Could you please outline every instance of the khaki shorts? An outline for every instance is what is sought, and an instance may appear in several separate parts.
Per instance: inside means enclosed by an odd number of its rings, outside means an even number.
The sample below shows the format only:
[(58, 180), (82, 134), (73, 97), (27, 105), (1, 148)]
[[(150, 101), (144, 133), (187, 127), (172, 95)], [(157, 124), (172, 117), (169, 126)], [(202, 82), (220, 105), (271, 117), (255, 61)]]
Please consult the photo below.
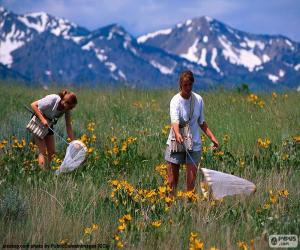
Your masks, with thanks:
[(190, 164), (195, 163), (197, 166), (200, 161), (201, 155), (201, 151), (189, 151), (189, 155), (185, 152), (181, 152), (171, 153), (169, 147), (167, 147), (165, 153), (165, 159), (168, 163), (169, 162), (176, 164)]

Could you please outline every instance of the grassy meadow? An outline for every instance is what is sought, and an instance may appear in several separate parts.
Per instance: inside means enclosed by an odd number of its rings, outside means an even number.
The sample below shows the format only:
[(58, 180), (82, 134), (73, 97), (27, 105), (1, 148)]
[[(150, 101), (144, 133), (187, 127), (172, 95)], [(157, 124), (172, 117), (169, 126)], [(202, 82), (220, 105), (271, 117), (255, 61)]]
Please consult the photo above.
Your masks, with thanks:
[[(201, 193), (200, 182), (204, 179), (199, 171), (195, 192), (185, 192), (185, 168), (181, 167), (179, 185), (176, 196), (171, 199), (168, 195), (164, 154), (169, 128), (169, 102), (177, 90), (137, 90), (125, 89), (105, 90), (101, 89), (83, 90), (74, 90), (78, 96), (78, 105), (72, 112), (72, 122), (75, 135), (88, 145), (89, 153), (86, 161), (77, 171), (55, 177), (54, 173), (64, 157), (66, 146), (62, 140), (56, 137), (57, 154), (48, 171), (42, 171), (36, 162), (37, 150), (25, 128), (31, 115), (22, 107), (50, 93), (57, 93), (60, 89), (47, 90), (20, 86), (9, 86), (1, 84), (0, 92), (0, 244), (59, 244), (63, 246), (82, 244), (107, 244), (109, 248), (146, 249), (269, 249), (268, 236), (272, 234), (300, 234), (300, 192), (299, 188), (300, 172), (300, 118), (299, 93), (294, 92), (284, 93), (244, 94), (233, 91), (200, 92), (204, 100), (204, 112), (207, 123), (220, 142), (221, 148), (215, 152), (209, 151), (210, 141), (202, 135), (203, 149), (201, 166), (239, 176), (255, 183), (258, 191), (247, 197), (235, 196), (217, 200)], [(54, 128), (66, 137), (64, 118)]]

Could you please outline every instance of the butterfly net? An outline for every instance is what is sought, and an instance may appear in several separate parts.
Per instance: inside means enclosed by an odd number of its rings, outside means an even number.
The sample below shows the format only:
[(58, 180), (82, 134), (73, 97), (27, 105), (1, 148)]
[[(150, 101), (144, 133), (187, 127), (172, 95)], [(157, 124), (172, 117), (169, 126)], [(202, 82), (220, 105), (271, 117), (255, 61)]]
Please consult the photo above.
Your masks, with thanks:
[(74, 170), (79, 167), (81, 163), (85, 160), (87, 152), (87, 148), (84, 143), (78, 140), (75, 140), (71, 142), (67, 148), (65, 157), (59, 169), (55, 172), (57, 175), (61, 173), (70, 172)]
[(224, 197), (229, 195), (244, 194), (248, 195), (256, 191), (256, 185), (251, 182), (242, 178), (232, 175), (213, 170), (208, 169), (204, 168), (201, 168), (205, 178), (205, 180), (211, 188), (213, 193), (213, 195), (216, 199), (220, 199)]

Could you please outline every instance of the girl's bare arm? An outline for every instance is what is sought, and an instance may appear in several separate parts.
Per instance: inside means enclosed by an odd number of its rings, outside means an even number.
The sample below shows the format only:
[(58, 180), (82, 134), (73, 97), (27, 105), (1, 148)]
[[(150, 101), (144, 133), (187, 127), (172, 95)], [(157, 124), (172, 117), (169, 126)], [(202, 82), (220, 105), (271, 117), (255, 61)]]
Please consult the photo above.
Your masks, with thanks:
[(65, 115), (66, 128), (68, 136), (71, 140), (74, 140), (74, 136), (72, 128), (71, 119), (71, 117), (70, 112), (66, 112)]
[(200, 125), (200, 127), (204, 133), (208, 136), (213, 143), (214, 144), (213, 149), (215, 149), (219, 147), (219, 143), (218, 141), (212, 132), (209, 128), (206, 122), (202, 122), (204, 123)]
[(49, 127), (48, 121), (47, 120), (43, 115), (41, 111), (39, 110), (38, 105), (38, 101), (34, 101), (36, 102), (32, 102), (31, 105), (32, 108), (37, 117), (39, 118), (43, 125)]

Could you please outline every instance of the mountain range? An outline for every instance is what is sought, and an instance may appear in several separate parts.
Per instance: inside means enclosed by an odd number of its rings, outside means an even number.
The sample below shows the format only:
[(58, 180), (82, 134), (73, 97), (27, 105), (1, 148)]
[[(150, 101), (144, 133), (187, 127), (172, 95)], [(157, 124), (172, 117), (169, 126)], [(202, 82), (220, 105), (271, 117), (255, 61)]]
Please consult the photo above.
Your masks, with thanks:
[(221, 22), (206, 16), (190, 19), (177, 24), (170, 28), (149, 33), (136, 38), (129, 33), (120, 25), (114, 24), (91, 31), (65, 19), (52, 16), (43, 12), (18, 15), (0, 6), (0, 79), (12, 79), (21, 80), (29, 84), (40, 84), (45, 86), (55, 83), (94, 86), (100, 85), (127, 86), (145, 88), (165, 88), (177, 86), (178, 76), (182, 71), (187, 69), (192, 70), (195, 75), (197, 85), (203, 89), (216, 88), (220, 86), (235, 87), (243, 83), (248, 84), (251, 90), (267, 90), (300, 89), (300, 44), (286, 37), (279, 35), (262, 35), (252, 34), (235, 29)]

